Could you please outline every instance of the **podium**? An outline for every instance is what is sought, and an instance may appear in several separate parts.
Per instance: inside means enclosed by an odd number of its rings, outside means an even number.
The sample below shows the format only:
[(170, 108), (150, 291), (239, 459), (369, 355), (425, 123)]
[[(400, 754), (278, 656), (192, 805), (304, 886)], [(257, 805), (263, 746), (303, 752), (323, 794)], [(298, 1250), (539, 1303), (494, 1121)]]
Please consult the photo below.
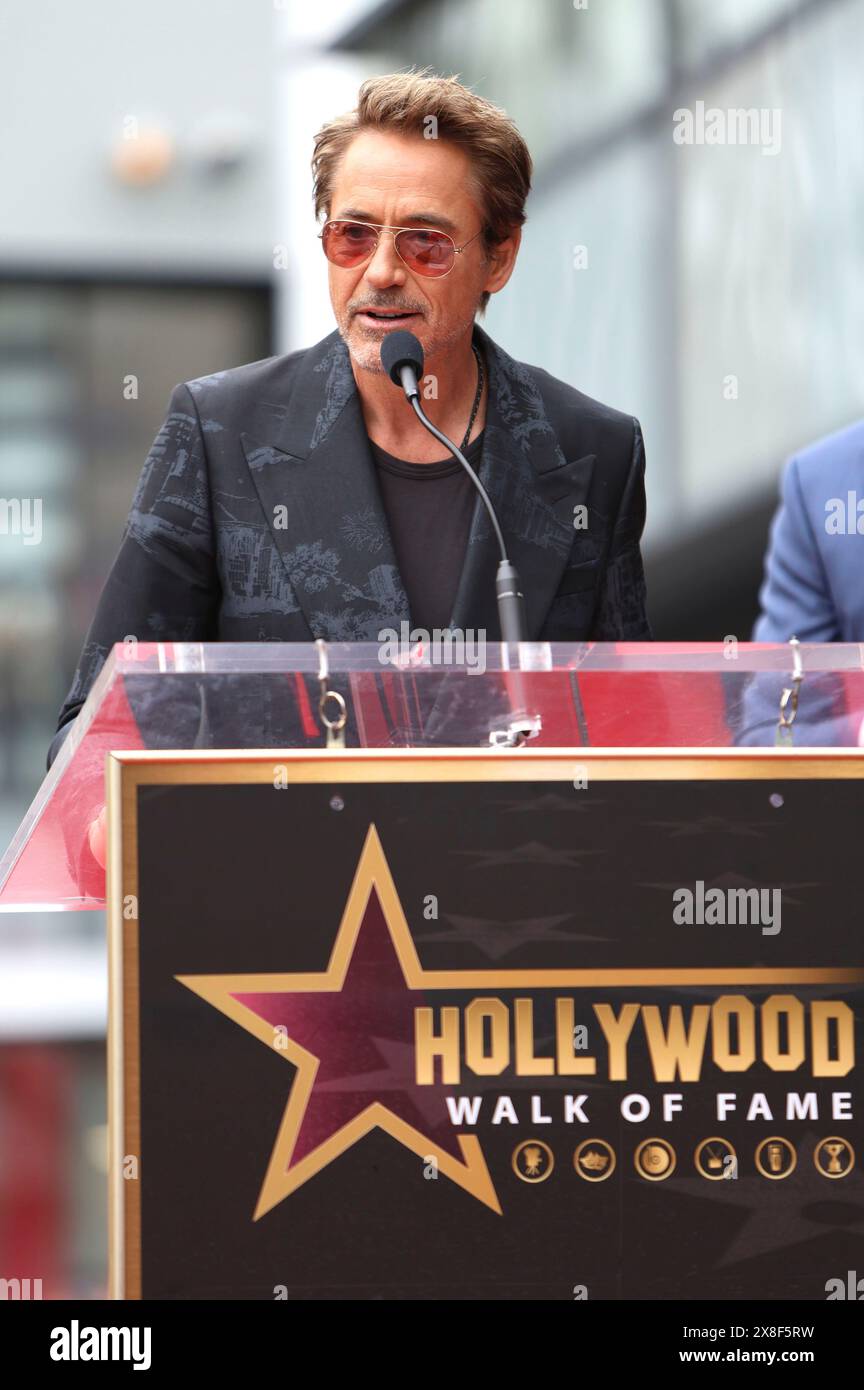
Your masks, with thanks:
[[(864, 1147), (858, 1067), (864, 963), (854, 868), (859, 854), (864, 680), (860, 648), (599, 647), (495, 647), (476, 668), (413, 650), (385, 663), (378, 648), (164, 645), (114, 651), (3, 864), (0, 907), (46, 904), (73, 911), (108, 903), (110, 964), (111, 1293), (127, 1299), (823, 1298), (825, 1282), (856, 1266)], [(87, 826), (106, 796), (110, 814), (107, 888), (87, 845)]]
[[(794, 660), (800, 660), (805, 675), (790, 742), (795, 746), (858, 747), (864, 715), (864, 647), (857, 645), (802, 646), (797, 659), (787, 646), (737, 644), (730, 638), (723, 644), (525, 644), (515, 660), (497, 643), (461, 662), (447, 650), (430, 655), (449, 658), (447, 665), (436, 664), (422, 648), (405, 648), (400, 665), (372, 644), (327, 645), (328, 682), (347, 702), (346, 744), (350, 747), (489, 747), (490, 736), (505, 733), (516, 709), (539, 717), (531, 747), (711, 748), (776, 745), (782, 691), (794, 688)], [(326, 745), (326, 731), (319, 714), (321, 654), (313, 644), (144, 644), (131, 640), (115, 645), (11, 844), (0, 859), (0, 911), (97, 909), (105, 906), (104, 872), (90, 853), (86, 828), (105, 801), (105, 756), (113, 749), (315, 748)]]

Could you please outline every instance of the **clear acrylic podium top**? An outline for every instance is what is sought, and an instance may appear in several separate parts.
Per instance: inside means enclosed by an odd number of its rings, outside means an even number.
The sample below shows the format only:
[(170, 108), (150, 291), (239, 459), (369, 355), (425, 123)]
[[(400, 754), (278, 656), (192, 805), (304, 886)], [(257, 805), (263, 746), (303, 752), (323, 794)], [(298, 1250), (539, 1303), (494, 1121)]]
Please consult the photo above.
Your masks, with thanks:
[[(861, 745), (864, 716), (864, 645), (751, 645), (728, 639), (723, 644), (523, 644), (520, 648), (462, 645), (328, 644), (323, 650), (328, 679), (321, 686), (322, 652), (316, 644), (139, 644), (132, 641), (115, 646), (0, 865), (0, 911), (97, 909), (104, 905), (104, 873), (90, 851), (87, 830), (104, 802), (106, 753), (134, 749), (321, 748), (328, 742), (319, 707), (322, 689), (333, 691), (323, 710), (331, 721), (345, 705), (345, 746), (376, 748), (507, 746), (518, 731), (531, 731), (529, 747), (592, 748), (853, 747)], [(783, 703), (785, 730), (777, 738)]]

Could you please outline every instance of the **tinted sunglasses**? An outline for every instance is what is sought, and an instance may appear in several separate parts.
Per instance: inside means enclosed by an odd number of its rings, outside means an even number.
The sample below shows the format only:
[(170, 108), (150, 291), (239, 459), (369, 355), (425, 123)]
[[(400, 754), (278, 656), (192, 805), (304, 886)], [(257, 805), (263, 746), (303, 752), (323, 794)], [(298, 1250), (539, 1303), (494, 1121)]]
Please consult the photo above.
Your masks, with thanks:
[(388, 227), (383, 224), (372, 224), (339, 218), (326, 223), (319, 235), (325, 254), (330, 262), (342, 268), (354, 268), (372, 256), (376, 250), (382, 232), (393, 234), (396, 252), (411, 271), (426, 277), (440, 277), (448, 274), (455, 264), (455, 259), (481, 232), (476, 233), (469, 241), (458, 247), (447, 233), (434, 229)]

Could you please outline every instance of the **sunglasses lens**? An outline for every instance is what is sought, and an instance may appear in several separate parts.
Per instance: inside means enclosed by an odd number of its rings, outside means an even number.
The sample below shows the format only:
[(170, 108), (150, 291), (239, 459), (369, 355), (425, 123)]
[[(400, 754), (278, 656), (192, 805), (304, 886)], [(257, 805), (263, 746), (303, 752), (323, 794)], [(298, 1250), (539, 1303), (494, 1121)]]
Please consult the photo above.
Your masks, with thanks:
[(326, 256), (333, 263), (340, 267), (347, 268), (357, 265), (370, 256), (374, 250), (377, 240), (376, 230), (362, 224), (342, 221), (328, 223), (323, 230), (322, 241)]
[[(401, 258), (412, 271), (428, 277), (444, 275), (451, 269), (455, 258), (455, 244), (446, 233), (430, 229), (410, 229), (398, 232), (395, 239), (396, 248)], [(322, 243), (327, 258), (339, 267), (350, 268), (359, 265), (373, 254), (377, 245), (378, 235), (377, 229), (361, 223), (346, 221), (334, 221), (325, 225), (322, 235)]]
[(433, 277), (447, 273), (453, 265), (455, 248), (454, 243), (448, 235), (439, 231), (418, 229), (398, 232), (396, 239), (396, 246), (399, 254), (410, 269), (424, 276)]

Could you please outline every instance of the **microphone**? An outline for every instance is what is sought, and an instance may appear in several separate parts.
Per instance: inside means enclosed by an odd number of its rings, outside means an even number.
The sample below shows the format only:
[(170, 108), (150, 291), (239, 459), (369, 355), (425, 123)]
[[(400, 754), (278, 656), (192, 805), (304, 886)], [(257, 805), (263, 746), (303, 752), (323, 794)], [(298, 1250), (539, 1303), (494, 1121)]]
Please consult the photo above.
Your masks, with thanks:
[(502, 531), (493, 505), (483, 484), (458, 447), (427, 418), (420, 403), (418, 382), (423, 373), (424, 357), (422, 346), (414, 335), (403, 329), (386, 334), (381, 345), (381, 364), (396, 386), (401, 387), (421, 424), (454, 455), (471, 479), (485, 506), (494, 532), (501, 556), (496, 575), (496, 594), (502, 640), (506, 643), (516, 643), (526, 640), (523, 596), (517, 572), (508, 557)]

